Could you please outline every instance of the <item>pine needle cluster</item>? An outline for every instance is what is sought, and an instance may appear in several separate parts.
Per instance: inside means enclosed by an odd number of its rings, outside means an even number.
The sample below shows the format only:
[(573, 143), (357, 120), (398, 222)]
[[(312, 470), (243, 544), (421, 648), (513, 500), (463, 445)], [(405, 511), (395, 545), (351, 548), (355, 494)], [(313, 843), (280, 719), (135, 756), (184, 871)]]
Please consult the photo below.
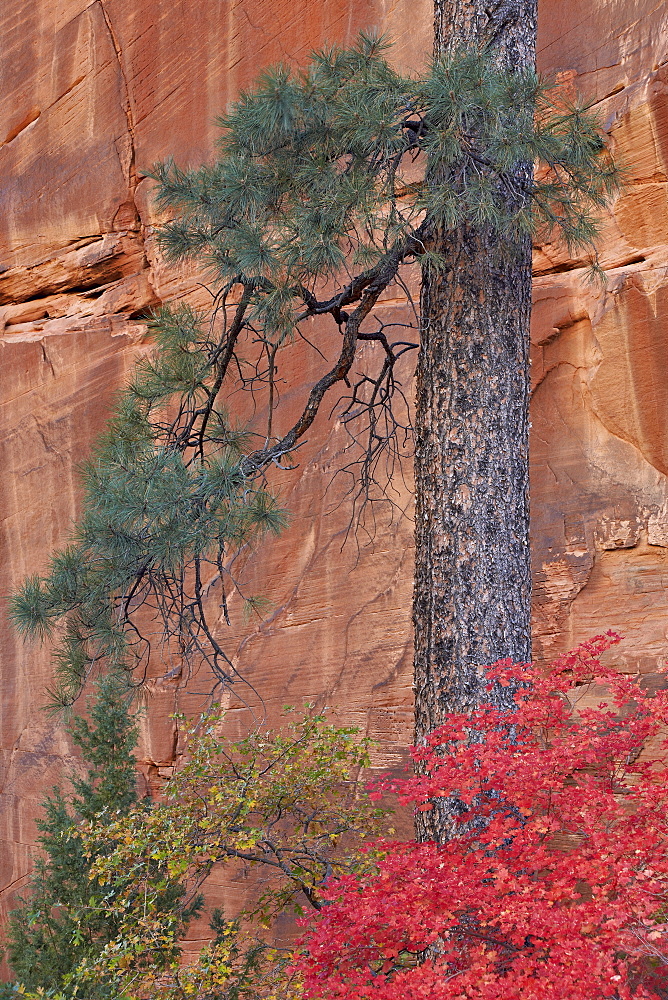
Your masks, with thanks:
[[(306, 70), (296, 74), (281, 64), (261, 74), (253, 90), (242, 94), (227, 115), (217, 119), (222, 131), (216, 163), (186, 172), (167, 161), (156, 170), (159, 204), (178, 212), (178, 219), (163, 228), (160, 242), (171, 260), (194, 258), (208, 265), (217, 286), (236, 277), (257, 282), (252, 304), (266, 331), (294, 330), (294, 309), (303, 309), (302, 287), (341, 281), (342, 272), (373, 264), (410, 242), (410, 254), (424, 265), (432, 261), (425, 245), (433, 225), (453, 229), (462, 224), (493, 226), (501, 239), (516, 231), (530, 234), (555, 228), (571, 249), (592, 248), (597, 232), (596, 210), (604, 206), (618, 186), (618, 173), (607, 152), (598, 121), (586, 108), (570, 105), (534, 71), (500, 71), (484, 53), (453, 54), (432, 63), (422, 77), (403, 76), (391, 68), (383, 55), (388, 43), (362, 34), (352, 50), (333, 48), (315, 53)], [(537, 170), (518, 184), (517, 167), (536, 164)]]

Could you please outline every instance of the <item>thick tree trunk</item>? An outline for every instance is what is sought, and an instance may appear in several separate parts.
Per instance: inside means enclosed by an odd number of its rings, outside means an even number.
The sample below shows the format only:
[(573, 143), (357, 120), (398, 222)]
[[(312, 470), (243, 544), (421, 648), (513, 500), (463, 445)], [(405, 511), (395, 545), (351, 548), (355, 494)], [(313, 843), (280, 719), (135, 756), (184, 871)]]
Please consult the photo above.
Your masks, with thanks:
[[(421, 297), (421, 342), (417, 371), (416, 438), (416, 565), (414, 597), (416, 737), (419, 742), (451, 712), (470, 708), (479, 697), (479, 668), (507, 655), (519, 662), (531, 658), (528, 467), (529, 329), (531, 295), (531, 248), (529, 240), (500, 240), (492, 232), (464, 226), (455, 232), (437, 232), (434, 247), (448, 257), (448, 270), (424, 280)], [(435, 0), (435, 56), (451, 49), (488, 46), (491, 56), (504, 68), (532, 67), (535, 57), (536, 0)], [(439, 810), (427, 814), (419, 832), (422, 837), (438, 836)]]

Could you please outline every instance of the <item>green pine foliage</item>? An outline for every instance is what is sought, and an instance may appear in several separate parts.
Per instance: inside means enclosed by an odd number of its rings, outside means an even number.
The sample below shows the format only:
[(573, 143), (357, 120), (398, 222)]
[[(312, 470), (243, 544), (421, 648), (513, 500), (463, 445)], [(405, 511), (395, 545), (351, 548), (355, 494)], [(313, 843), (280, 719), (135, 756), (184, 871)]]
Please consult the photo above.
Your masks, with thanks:
[[(223, 412), (208, 406), (205, 438), (200, 418), (211, 394), (210, 382), (215, 378), (215, 345), (207, 337), (202, 318), (186, 306), (161, 310), (151, 322), (158, 345), (155, 357), (139, 364), (129, 388), (121, 395), (115, 412), (82, 473), (84, 495), (83, 512), (71, 544), (53, 557), (47, 577), (28, 579), (11, 603), (11, 614), (19, 633), (55, 639), (56, 685), (50, 696), (52, 707), (68, 707), (76, 699), (92, 669), (101, 663), (109, 670), (140, 674), (147, 664), (157, 619), (162, 653), (172, 668), (171, 658), (184, 659), (202, 652), (217, 676), (228, 680), (227, 659), (209, 632), (202, 607), (205, 563), (223, 580), (230, 575), (222, 563), (226, 551), (235, 552), (267, 531), (278, 531), (286, 521), (274, 498), (244, 474), (239, 465), (247, 435), (230, 426)], [(136, 624), (139, 609), (143, 615), (141, 627)]]
[[(463, 224), (491, 228), (502, 254), (519, 234), (560, 237), (572, 248), (592, 253), (600, 214), (620, 183), (596, 118), (587, 108), (569, 106), (532, 71), (501, 72), (484, 53), (452, 54), (417, 76), (400, 75), (386, 62), (384, 41), (362, 35), (352, 48), (317, 51), (303, 72), (279, 66), (265, 72), (224, 114), (216, 162), (187, 171), (170, 162), (154, 167), (158, 204), (174, 216), (158, 235), (168, 260), (198, 262), (211, 276), (212, 307), (206, 316), (184, 305), (162, 308), (150, 323), (157, 343), (154, 358), (140, 363), (84, 473), (84, 506), (71, 546), (54, 557), (48, 575), (27, 580), (12, 602), (13, 621), (23, 634), (56, 640), (58, 676), (52, 703), (70, 705), (95, 667), (129, 671), (140, 683), (150, 655), (162, 657), (166, 669), (208, 667), (219, 685), (239, 680), (220, 639), (220, 619), (228, 619), (227, 594), (240, 584), (231, 574), (236, 552), (283, 526), (285, 517), (267, 484), (267, 470), (292, 458), (333, 387), (345, 385), (341, 418), (360, 454), (347, 468), (354, 478), (353, 495), (368, 498), (396, 455), (398, 435), (409, 435), (409, 425), (393, 406), (403, 402), (399, 361), (417, 346), (400, 325), (385, 324), (372, 312), (380, 296), (394, 284), (405, 290), (402, 268), (416, 263), (424, 269), (445, 267), (435, 235)], [(284, 369), (280, 351), (301, 336), (322, 356), (322, 373), (312, 386), (295, 423), (286, 427), (279, 406)], [(251, 394), (258, 414), (251, 431), (235, 424), (220, 402), (238, 393)], [(315, 316), (332, 323), (341, 336), (338, 357), (328, 361), (316, 339)], [(360, 342), (376, 344), (380, 361), (358, 376), (352, 372)]]
[[(435, 262), (423, 245), (435, 225), (453, 229), (463, 223), (493, 226), (500, 235), (556, 228), (571, 248), (592, 248), (597, 231), (596, 210), (604, 206), (618, 185), (618, 173), (606, 152), (598, 121), (586, 108), (567, 106), (534, 71), (502, 72), (482, 53), (465, 53), (434, 62), (419, 79), (396, 74), (383, 57), (385, 42), (362, 35), (355, 48), (315, 53), (305, 72), (295, 74), (282, 65), (262, 73), (253, 91), (244, 94), (219, 121), (222, 131), (218, 162), (186, 173), (169, 162), (156, 169), (159, 205), (178, 211), (178, 219), (162, 229), (162, 246), (173, 261), (192, 258), (206, 262), (217, 287), (231, 279), (254, 280), (253, 309), (264, 330), (274, 335), (295, 332), (295, 308), (303, 308), (304, 290), (330, 280), (339, 282), (346, 268), (375, 263), (396, 251), (426, 264)], [(515, 168), (521, 163), (537, 164), (536, 176), (518, 188)]]
[[(38, 822), (42, 855), (37, 861), (27, 894), (11, 915), (6, 949), (15, 982), (0, 985), (0, 997), (7, 1000), (21, 990), (31, 994), (42, 990), (44, 995), (65, 998), (85, 996), (90, 1000), (106, 1000), (116, 995), (111, 985), (101, 980), (85, 986), (85, 994), (78, 989), (77, 970), (81, 963), (92, 961), (118, 933), (119, 918), (111, 909), (116, 891), (89, 877), (91, 865), (110, 848), (102, 836), (92, 848), (80, 839), (82, 825), (96, 821), (100, 830), (137, 806), (135, 759), (133, 753), (137, 740), (136, 723), (128, 711), (128, 690), (124, 679), (109, 675), (99, 683), (89, 719), (75, 716), (70, 730), (74, 743), (80, 747), (86, 768), (85, 776), (71, 778), (72, 793), (66, 796), (58, 787), (45, 800), (45, 817)], [(159, 904), (164, 909), (180, 908), (184, 891), (176, 881), (164, 883)], [(194, 908), (186, 909), (186, 921), (201, 905), (196, 899)]]

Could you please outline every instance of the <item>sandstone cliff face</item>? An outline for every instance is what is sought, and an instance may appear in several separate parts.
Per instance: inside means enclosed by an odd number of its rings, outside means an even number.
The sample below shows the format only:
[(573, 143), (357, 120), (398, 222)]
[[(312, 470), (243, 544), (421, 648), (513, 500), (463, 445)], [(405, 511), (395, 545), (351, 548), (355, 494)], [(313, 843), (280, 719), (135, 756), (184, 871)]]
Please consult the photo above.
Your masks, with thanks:
[(606, 290), (588, 287), (564, 255), (548, 249), (537, 255), (534, 316), (533, 517), (536, 635), (546, 653), (561, 649), (603, 628), (616, 627), (628, 637), (616, 659), (628, 670), (650, 671), (666, 660), (666, 411), (668, 396), (663, 374), (668, 338), (666, 330), (668, 129), (668, 11), (659, 3), (576, 3), (542, 5), (539, 44), (541, 65), (593, 101), (611, 133), (615, 153), (627, 171), (626, 187), (605, 227), (600, 254), (609, 278)]
[[(50, 552), (65, 539), (77, 508), (76, 465), (86, 454), (133, 359), (148, 348), (143, 313), (159, 301), (197, 293), (193, 276), (167, 271), (155, 253), (149, 183), (142, 171), (167, 154), (194, 165), (210, 155), (215, 135), (212, 118), (267, 62), (303, 56), (326, 38), (349, 42), (361, 26), (385, 29), (397, 40), (394, 58), (403, 65), (418, 65), (430, 49), (431, 1), (187, 0), (177, 6), (164, 0), (62, 0), (7, 0), (0, 15), (8, 70), (0, 119), (0, 182), (3, 186), (0, 255), (1, 439), (5, 447), (0, 592), (7, 593), (27, 574), (45, 570)], [(668, 11), (655, 0), (543, 0), (540, 7), (540, 65), (597, 104), (629, 173), (627, 186), (606, 226), (601, 257), (610, 279), (606, 289), (587, 285), (581, 265), (553, 246), (536, 254), (532, 491), (536, 647), (546, 657), (603, 628), (616, 627), (629, 637), (617, 658), (624, 669), (652, 673), (668, 649), (668, 466), (665, 314), (668, 300)], [(263, 696), (270, 717), (286, 702), (326, 704), (379, 739), (378, 764), (397, 763), (410, 737), (412, 715), (410, 614), (412, 563), (410, 520), (383, 511), (374, 533), (343, 545), (350, 513), (330, 475), (341, 464), (346, 438), (340, 426), (316, 423), (297, 473), (285, 474), (280, 485), (293, 522), (285, 535), (245, 561), (245, 585), (273, 602), (267, 619), (246, 625), (238, 613), (223, 637), (240, 671)], [(0, 902), (6, 906), (29, 872), (40, 800), (70, 762), (68, 741), (40, 709), (51, 671), (47, 652), (20, 644), (3, 624), (3, 680), (0, 791)], [(191, 714), (200, 710), (207, 678), (163, 678), (164, 668), (155, 663), (141, 746), (142, 769), (150, 785), (168, 776), (181, 746), (170, 714), (177, 707)], [(294, 345), (289, 366), (304, 377), (285, 402), (296, 409), (317, 361), (304, 345)], [(242, 731), (244, 714), (231, 702), (229, 731)], [(398, 506), (410, 505), (410, 484), (397, 482)], [(383, 310), (401, 310), (403, 304), (386, 301)]]

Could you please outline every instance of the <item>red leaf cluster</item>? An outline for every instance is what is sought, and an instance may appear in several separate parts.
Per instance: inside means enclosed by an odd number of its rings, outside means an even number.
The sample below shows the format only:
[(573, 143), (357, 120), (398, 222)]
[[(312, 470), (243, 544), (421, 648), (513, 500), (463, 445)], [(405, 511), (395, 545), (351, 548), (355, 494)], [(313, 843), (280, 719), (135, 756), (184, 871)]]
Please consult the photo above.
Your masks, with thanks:
[[(508, 686), (517, 708), (507, 713), (486, 704), (470, 714), (454, 715), (413, 753), (417, 774), (404, 780), (379, 782), (371, 795), (392, 792), (417, 809), (437, 808), (451, 819), (452, 834), (445, 843), (381, 842), (377, 870), (372, 876), (349, 875), (328, 882), (325, 905), (304, 938), (299, 966), (306, 997), (322, 1000), (521, 1000), (584, 1000), (668, 997), (668, 785), (666, 771), (668, 692), (647, 693), (639, 682), (602, 667), (598, 656), (620, 639), (608, 632), (556, 661), (547, 676), (531, 666), (500, 662), (489, 670), (489, 683)], [(605, 700), (588, 709), (581, 705), (594, 686), (605, 685)]]

